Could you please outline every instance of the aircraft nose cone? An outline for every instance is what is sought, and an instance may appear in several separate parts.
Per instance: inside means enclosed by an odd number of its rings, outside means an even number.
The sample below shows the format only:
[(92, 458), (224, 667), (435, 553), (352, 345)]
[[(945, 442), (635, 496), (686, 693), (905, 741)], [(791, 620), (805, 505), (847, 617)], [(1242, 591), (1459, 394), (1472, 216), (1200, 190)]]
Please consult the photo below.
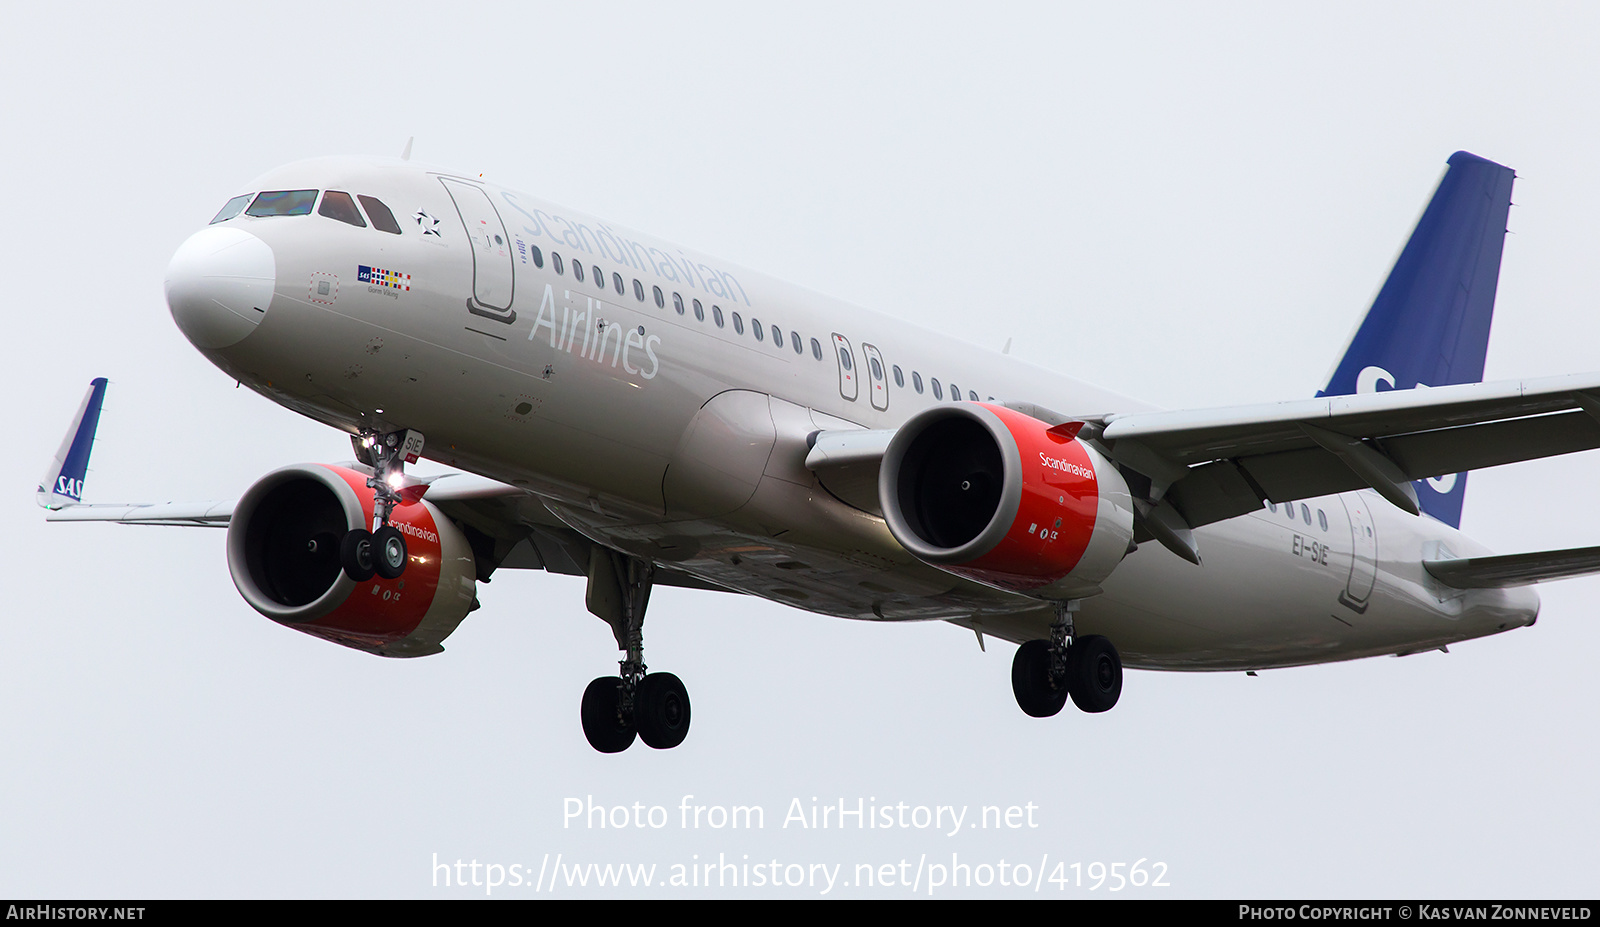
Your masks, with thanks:
[(250, 334), (269, 309), (275, 281), (275, 258), (271, 247), (257, 237), (238, 228), (224, 226), (202, 229), (183, 243), (173, 257), (167, 270), (165, 287), (168, 306), (177, 325), (194, 346), (203, 349), (220, 349), (236, 344)]

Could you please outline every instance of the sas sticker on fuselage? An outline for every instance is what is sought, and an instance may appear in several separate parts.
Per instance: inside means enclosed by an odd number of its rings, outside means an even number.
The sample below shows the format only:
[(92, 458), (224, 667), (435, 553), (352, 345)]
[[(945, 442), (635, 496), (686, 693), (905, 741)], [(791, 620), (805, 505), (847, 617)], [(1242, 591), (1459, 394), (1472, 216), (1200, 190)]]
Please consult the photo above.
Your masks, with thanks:
[(409, 291), (410, 287), (411, 275), (396, 271), (377, 268), (365, 265), (358, 265), (358, 282), (369, 285), (403, 291)]

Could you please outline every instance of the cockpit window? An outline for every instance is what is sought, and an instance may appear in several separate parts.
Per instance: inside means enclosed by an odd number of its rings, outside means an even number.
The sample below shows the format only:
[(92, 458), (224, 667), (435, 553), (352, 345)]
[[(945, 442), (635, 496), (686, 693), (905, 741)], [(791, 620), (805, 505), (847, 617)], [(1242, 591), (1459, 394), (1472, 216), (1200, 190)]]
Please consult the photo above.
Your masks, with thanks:
[(280, 216), (297, 216), (310, 214), (317, 198), (317, 190), (291, 190), (261, 192), (246, 212), (248, 216), (257, 217)]
[(230, 199), (209, 224), (216, 224), (236, 217), (242, 212), (251, 199), (251, 194), (246, 194)]
[(337, 220), (358, 227), (365, 228), (366, 224), (351, 197), (348, 193), (329, 190), (323, 196), (322, 201), (317, 211), (319, 215)]
[[(357, 198), (371, 220), (373, 227), (381, 231), (393, 234), (401, 234), (401, 228), (389, 208), (377, 198), (359, 194)], [(538, 259), (538, 263), (542, 267), (542, 259)]]

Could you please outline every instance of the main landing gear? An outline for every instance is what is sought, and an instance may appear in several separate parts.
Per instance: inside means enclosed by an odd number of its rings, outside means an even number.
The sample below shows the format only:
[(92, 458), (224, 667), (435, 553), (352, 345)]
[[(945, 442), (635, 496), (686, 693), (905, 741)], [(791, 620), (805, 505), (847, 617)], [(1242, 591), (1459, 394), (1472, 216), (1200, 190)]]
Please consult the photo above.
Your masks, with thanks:
[(584, 733), (593, 748), (603, 753), (618, 753), (631, 746), (636, 736), (652, 749), (670, 749), (685, 740), (690, 724), (690, 700), (682, 681), (671, 673), (648, 673), (643, 659), (642, 626), (652, 583), (653, 565), (597, 546), (591, 549), (586, 603), (590, 611), (610, 623), (619, 648), (625, 651), (618, 676), (597, 678), (588, 685), (582, 698), (581, 717)]
[(1033, 717), (1049, 717), (1058, 713), (1069, 697), (1080, 710), (1091, 713), (1106, 712), (1118, 702), (1122, 685), (1122, 666), (1117, 651), (1106, 638), (1097, 635), (1073, 636), (1073, 616), (1076, 602), (1058, 602), (1049, 641), (1033, 640), (1020, 645), (1015, 655), (1012, 668), (1012, 685), (1017, 702), (1024, 712)]
[(372, 530), (357, 528), (346, 533), (340, 543), (340, 562), (347, 576), (358, 583), (377, 575), (385, 579), (395, 579), (403, 574), (408, 556), (406, 542), (402, 533), (388, 522), (392, 512), (403, 501), (400, 490), (404, 484), (403, 464), (418, 460), (424, 439), (420, 432), (409, 430), (385, 433), (365, 432), (352, 438), (361, 459), (373, 467), (374, 473), (366, 482), (374, 491), (374, 512)]

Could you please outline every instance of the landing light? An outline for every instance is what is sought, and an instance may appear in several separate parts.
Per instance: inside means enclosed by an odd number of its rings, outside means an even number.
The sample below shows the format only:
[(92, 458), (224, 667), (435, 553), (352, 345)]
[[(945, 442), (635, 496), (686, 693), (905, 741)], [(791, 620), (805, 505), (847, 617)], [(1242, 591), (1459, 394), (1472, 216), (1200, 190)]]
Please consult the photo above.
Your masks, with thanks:
[(387, 479), (387, 483), (394, 489), (400, 489), (405, 479), (401, 473), (391, 473)]

